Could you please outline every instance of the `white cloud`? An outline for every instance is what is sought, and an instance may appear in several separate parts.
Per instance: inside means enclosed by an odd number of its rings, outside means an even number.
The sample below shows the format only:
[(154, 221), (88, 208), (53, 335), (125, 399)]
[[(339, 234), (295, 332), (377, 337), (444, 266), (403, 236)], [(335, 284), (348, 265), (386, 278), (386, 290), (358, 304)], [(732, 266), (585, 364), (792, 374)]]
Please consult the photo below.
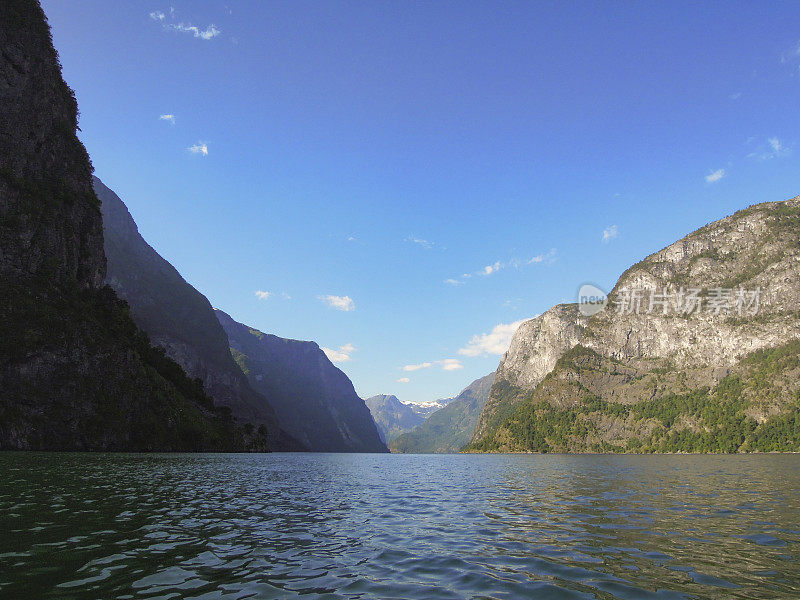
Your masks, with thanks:
[(513, 336), (518, 328), (527, 319), (523, 319), (512, 323), (496, 325), (490, 333), (483, 333), (478, 335), (474, 335), (464, 348), (459, 349), (458, 353), (462, 355), (471, 357), (491, 355), (502, 355), (507, 351)]
[(490, 265), (485, 266), (480, 273), (487, 276), (497, 272), (505, 266), (500, 261), (496, 261), (496, 262)]
[(742, 94), (741, 92), (737, 92), (729, 95), (729, 99), (733, 101), (738, 100), (740, 97), (741, 99)]
[(520, 270), (528, 265), (544, 263), (545, 264), (552, 264), (555, 260), (557, 250), (553, 248), (547, 252), (540, 254), (526, 260), (522, 260), (518, 258), (513, 258), (505, 262), (499, 260), (492, 263), (473, 273), (464, 273), (458, 278), (449, 278), (444, 280), (444, 283), (455, 286), (459, 285), (463, 285), (466, 281), (474, 276), (481, 276), (488, 277), (502, 270), (509, 268)]
[(782, 53), (781, 58), (781, 63), (786, 63), (793, 62), (799, 58), (800, 58), (800, 42), (796, 42), (798, 43), (792, 47), (788, 50)]
[(420, 364), (410, 365), (406, 365), (402, 367), (402, 371), (411, 372), (416, 371), (422, 369), (430, 368), (434, 364), (430, 362), (425, 362)]
[(350, 343), (341, 346), (337, 349), (333, 349), (325, 347), (321, 347), (321, 349), (332, 362), (337, 363), (349, 362), (351, 359), (351, 354), (357, 349)]
[(210, 25), (202, 30), (196, 26), (192, 25), (186, 25), (182, 23), (168, 25), (169, 28), (180, 32), (191, 33), (193, 37), (205, 40), (209, 40), (220, 35), (221, 31), (213, 24)]
[(161, 120), (166, 121), (173, 125), (175, 124), (175, 115), (171, 114), (163, 114), (158, 118)]
[(442, 369), (448, 371), (458, 370), (463, 368), (463, 365), (460, 360), (456, 359), (445, 359), (437, 362), (437, 364), (441, 365)]
[[(765, 144), (759, 144), (755, 150), (747, 155), (748, 158), (755, 158), (762, 161), (786, 156), (790, 154), (791, 148), (781, 141), (776, 135), (767, 139)], [(754, 142), (756, 138), (749, 138), (747, 141), (748, 144)]]
[(725, 169), (719, 169), (704, 177), (707, 183), (714, 183), (719, 181), (726, 175)]
[(282, 292), (281, 295), (284, 300), (290, 300), (293, 298), (288, 293), (284, 292)]
[(451, 358), (430, 362), (425, 362), (418, 364), (406, 365), (400, 368), (406, 372), (411, 372), (438, 366), (447, 371), (462, 369), (463, 367), (460, 360)]
[(609, 243), (613, 239), (617, 237), (618, 233), (618, 228), (616, 224), (604, 229), (602, 236), (602, 243)]
[(396, 380), (399, 383), (408, 383), (410, 382), (410, 378), (406, 377), (402, 377)]
[(777, 137), (772, 137), (767, 140), (775, 156), (781, 156), (785, 154), (788, 150), (781, 142)]
[(318, 297), (321, 300), (333, 308), (347, 312), (355, 310), (355, 305), (353, 300), (348, 296), (323, 295)]
[(189, 147), (187, 150), (194, 154), (200, 154), (203, 156), (208, 156), (208, 149), (207, 144), (202, 142), (198, 142), (198, 143)]
[(555, 260), (556, 250), (557, 249), (553, 248), (546, 253), (540, 254), (531, 258), (526, 262), (529, 264), (536, 264), (544, 262), (551, 263)]
[(430, 249), (434, 247), (436, 243), (424, 239), (413, 236), (410, 236), (404, 239), (405, 242), (410, 242), (421, 246), (426, 249)]
[(195, 38), (206, 40), (212, 39), (220, 35), (221, 31), (213, 24), (208, 25), (204, 30), (194, 25), (186, 24), (182, 22), (176, 23), (169, 21), (174, 21), (175, 16), (175, 12), (172, 7), (170, 10), (169, 20), (163, 11), (155, 11), (148, 13), (151, 19), (161, 24), (164, 29), (193, 34)]
[(256, 291), (255, 292), (255, 296), (260, 300), (265, 300), (269, 298), (273, 295), (271, 292), (267, 291), (258, 290)]

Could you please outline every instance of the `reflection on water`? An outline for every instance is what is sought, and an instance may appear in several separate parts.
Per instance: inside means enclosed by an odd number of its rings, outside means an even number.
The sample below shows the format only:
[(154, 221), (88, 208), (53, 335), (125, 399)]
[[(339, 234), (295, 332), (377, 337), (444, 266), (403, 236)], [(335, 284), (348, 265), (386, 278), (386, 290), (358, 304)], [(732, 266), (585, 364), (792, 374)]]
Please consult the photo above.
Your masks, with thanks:
[(12, 598), (282, 598), (305, 594), (334, 598), (754, 598), (797, 598), (800, 592), (800, 457), (795, 455), (735, 456), (450, 456), (307, 454), (243, 455), (150, 455), (0, 453), (0, 596)]

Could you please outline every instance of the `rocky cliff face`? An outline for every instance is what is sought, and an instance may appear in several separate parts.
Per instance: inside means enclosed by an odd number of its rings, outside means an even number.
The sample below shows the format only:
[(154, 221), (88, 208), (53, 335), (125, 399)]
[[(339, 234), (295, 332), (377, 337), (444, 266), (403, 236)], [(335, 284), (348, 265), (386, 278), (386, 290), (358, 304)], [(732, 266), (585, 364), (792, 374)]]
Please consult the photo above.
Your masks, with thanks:
[(76, 136), (77, 108), (74, 96), (63, 80), (45, 17), (38, 3), (31, 0), (7, 0), (0, 4), (0, 271), (0, 319), (4, 325), (0, 346), (0, 448), (64, 450), (235, 450), (266, 447), (262, 437), (237, 429), (229, 417), (216, 410), (207, 394), (161, 351), (153, 348), (131, 320), (126, 307), (109, 288), (102, 287), (106, 266), (100, 204), (92, 188), (91, 167), (86, 151)]
[(202, 380), (205, 390), (218, 405), (229, 407), (237, 420), (268, 428), (272, 449), (302, 449), (280, 429), (276, 415), (266, 398), (254, 391), (231, 355), (227, 336), (206, 297), (185, 281), (175, 268), (158, 254), (140, 235), (136, 224), (122, 200), (98, 179), (94, 177), (94, 188), (102, 204), (105, 252), (107, 257), (106, 281), (130, 307), (132, 317), (140, 328), (193, 378)]
[(401, 453), (450, 453), (457, 452), (471, 440), (481, 414), (488, 398), (496, 374), (492, 373), (473, 382), (445, 406), (432, 414), (421, 424), (414, 429), (399, 436), (390, 443), (390, 451)]
[[(580, 313), (576, 304), (565, 304), (555, 306), (543, 314), (520, 325), (507, 352), (504, 356), (496, 373), (496, 380), (504, 385), (511, 385), (520, 389), (533, 390), (555, 366), (557, 360), (568, 350), (576, 345), (582, 337), (588, 318)], [(505, 402), (501, 394), (495, 393), (489, 397), (482, 411), (473, 435), (475, 439), (481, 439), (509, 416), (509, 411), (513, 409), (514, 402)]]
[(628, 269), (609, 295), (609, 307), (590, 318), (581, 317), (574, 306), (559, 308), (573, 315), (565, 321), (559, 335), (543, 325), (544, 315), (521, 326), (502, 362), (472, 448), (482, 450), (713, 451), (793, 449), (796, 432), (783, 421), (794, 419), (800, 385), (795, 373), (796, 342), (800, 335), (800, 197), (785, 201), (756, 205), (698, 230)]
[(424, 421), (424, 417), (415, 411), (413, 407), (403, 403), (395, 395), (377, 395), (364, 400), (378, 428), (382, 441), (387, 444), (405, 431), (409, 431)]
[(316, 343), (286, 339), (263, 333), (235, 321), (223, 311), (215, 310), (216, 314), (229, 339), (233, 356), (255, 390), (266, 396), (275, 409), (281, 424), (289, 433), (312, 451), (329, 452), (387, 452), (368, 409), (345, 374), (333, 365)]

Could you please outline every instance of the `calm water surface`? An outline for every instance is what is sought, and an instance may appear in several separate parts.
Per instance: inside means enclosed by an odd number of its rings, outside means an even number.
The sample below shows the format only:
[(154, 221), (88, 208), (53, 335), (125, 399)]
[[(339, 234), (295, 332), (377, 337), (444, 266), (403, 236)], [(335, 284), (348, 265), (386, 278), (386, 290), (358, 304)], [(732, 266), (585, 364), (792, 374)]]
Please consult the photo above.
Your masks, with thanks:
[(0, 464), (0, 598), (282, 598), (302, 595), (330, 598), (797, 598), (800, 594), (800, 456), (457, 456), (305, 454), (245, 455), (161, 455), (1, 453)]

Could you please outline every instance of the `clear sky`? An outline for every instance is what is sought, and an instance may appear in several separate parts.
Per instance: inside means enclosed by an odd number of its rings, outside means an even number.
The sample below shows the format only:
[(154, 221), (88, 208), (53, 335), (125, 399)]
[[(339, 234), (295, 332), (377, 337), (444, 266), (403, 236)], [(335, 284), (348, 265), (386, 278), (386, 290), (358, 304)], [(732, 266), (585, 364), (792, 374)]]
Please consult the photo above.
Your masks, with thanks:
[(580, 284), (591, 281), (608, 290), (627, 266), (707, 223), (754, 203), (800, 195), (800, 4), (796, 2), (300, 2), (239, 2), (44, 0), (65, 75), (79, 100), (81, 135), (100, 178), (126, 202), (146, 240), (213, 303), (243, 323), (280, 336), (314, 340), (329, 350), (363, 396), (390, 392), (409, 402), (452, 396), (476, 378), (495, 370), (514, 323), (575, 297)]

